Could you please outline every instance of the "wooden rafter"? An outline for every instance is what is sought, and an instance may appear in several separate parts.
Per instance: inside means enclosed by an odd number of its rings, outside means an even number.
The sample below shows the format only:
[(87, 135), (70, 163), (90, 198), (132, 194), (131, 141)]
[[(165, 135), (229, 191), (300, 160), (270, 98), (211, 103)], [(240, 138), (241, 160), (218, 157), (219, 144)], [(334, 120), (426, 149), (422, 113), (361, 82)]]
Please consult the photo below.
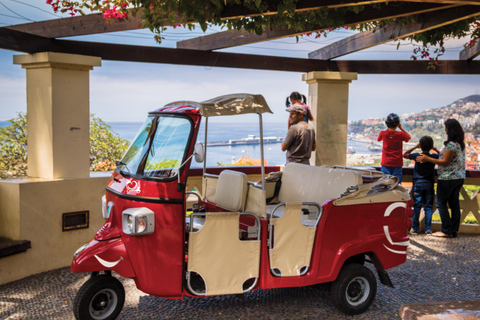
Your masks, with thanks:
[(433, 3), (451, 4), (458, 5), (480, 5), (480, 0), (401, 0), (404, 2), (414, 2)]
[[(299, 72), (320, 71), (330, 71), (357, 72), (361, 74), (480, 74), (480, 61), (441, 61), (435, 72), (427, 68), (429, 62), (397, 61), (330, 61), (307, 59), (231, 53), (196, 50), (138, 46), (63, 40), (50, 39), (7, 29), (0, 28), (0, 48), (26, 52), (31, 53), (47, 51), (95, 56), (106, 60), (184, 65), (252, 69)], [(35, 46), (30, 45), (34, 42)]]
[[(102, 14), (89, 14), (89, 15), (58, 19), (14, 25), (6, 28), (14, 30), (33, 34), (49, 38), (59, 38), (86, 35), (112, 32), (133, 30), (141, 28), (141, 11), (134, 17), (130, 12), (128, 20), (118, 23), (107, 24)], [(361, 1), (347, 0), (300, 0), (297, 4), (297, 11), (303, 11), (314, 10), (322, 8), (329, 8), (389, 2), (387, 0), (365, 0)], [(239, 17), (260, 15), (242, 6), (237, 6), (233, 5), (225, 8), (222, 17), (225, 19), (239, 18)], [(261, 14), (276, 14), (278, 0), (269, 0), (267, 3), (269, 8), (268, 11)], [(186, 21), (178, 20), (172, 24), (181, 24)], [(165, 21), (167, 27), (169, 21)], [(193, 23), (196, 21), (187, 21)]]
[[(187, 49), (210, 50), (215, 50), (265, 41), (304, 34), (310, 32), (323, 31), (332, 27), (328, 25), (320, 25), (308, 30), (297, 31), (292, 29), (278, 28), (273, 28), (269, 30), (265, 30), (263, 34), (259, 36), (250, 33), (244, 30), (238, 31), (226, 31), (187, 40), (177, 42), (177, 48)], [(359, 14), (349, 13), (345, 18), (345, 25), (354, 25), (372, 21), (376, 21), (386, 19), (390, 19), (424, 13), (452, 7), (451, 5), (446, 6), (437, 4), (413, 3), (406, 3), (399, 6), (389, 5), (384, 7), (380, 10), (365, 10)]]
[(462, 60), (471, 60), (475, 58), (480, 55), (480, 42), (476, 41), (478, 42), (472, 47), (468, 47), (463, 49), (459, 54), (459, 59)]
[(388, 42), (397, 40), (414, 34), (419, 33), (472, 17), (480, 15), (480, 6), (463, 6), (446, 9), (441, 11), (426, 13), (421, 16), (421, 21), (407, 25), (400, 25), (394, 22), (389, 25), (374, 31), (367, 31), (356, 34), (314, 51), (309, 54), (309, 59), (315, 59), (328, 60), (365, 49)]
[[(132, 17), (123, 22), (108, 24), (101, 14), (90, 14), (83, 16), (77, 16), (69, 18), (64, 18), (16, 25), (4, 27), (13, 30), (33, 34), (39, 36), (50, 38), (57, 38), (87, 35), (130, 30), (141, 28), (141, 24), (142, 20), (140, 18)], [(141, 16), (139, 13), (137, 16)]]

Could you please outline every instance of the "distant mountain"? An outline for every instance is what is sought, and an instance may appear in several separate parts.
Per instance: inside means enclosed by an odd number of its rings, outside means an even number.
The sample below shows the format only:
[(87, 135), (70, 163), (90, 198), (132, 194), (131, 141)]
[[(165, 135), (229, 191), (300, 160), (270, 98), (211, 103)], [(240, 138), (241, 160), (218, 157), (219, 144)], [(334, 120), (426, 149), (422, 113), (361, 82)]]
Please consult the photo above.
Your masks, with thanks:
[(471, 102), (480, 102), (480, 95), (471, 95), (462, 99), (460, 99), (452, 103), (459, 104)]
[[(411, 115), (406, 119), (412, 119), (417, 121), (436, 120), (440, 120), (449, 118), (456, 113), (461, 118), (478, 118), (478, 114), (480, 103), (480, 95), (475, 94), (457, 100), (445, 106), (426, 110)], [(465, 124), (469, 122), (461, 119), (458, 120), (465, 123)], [(466, 104), (470, 104), (469, 107), (465, 108)]]

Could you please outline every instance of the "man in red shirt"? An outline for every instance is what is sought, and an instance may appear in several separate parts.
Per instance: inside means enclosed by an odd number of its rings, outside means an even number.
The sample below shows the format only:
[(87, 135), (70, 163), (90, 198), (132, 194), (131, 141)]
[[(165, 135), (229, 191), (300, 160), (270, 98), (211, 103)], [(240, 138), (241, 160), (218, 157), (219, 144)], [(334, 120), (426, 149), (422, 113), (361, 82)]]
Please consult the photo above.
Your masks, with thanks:
[[(380, 132), (377, 140), (383, 142), (381, 169), (383, 173), (395, 176), (399, 178), (399, 183), (402, 183), (403, 151), (403, 142), (408, 142), (410, 139), (410, 135), (402, 128), (399, 116), (396, 114), (392, 113), (387, 116), (385, 123), (387, 125), (387, 129)], [(398, 127), (400, 131), (396, 131)]]

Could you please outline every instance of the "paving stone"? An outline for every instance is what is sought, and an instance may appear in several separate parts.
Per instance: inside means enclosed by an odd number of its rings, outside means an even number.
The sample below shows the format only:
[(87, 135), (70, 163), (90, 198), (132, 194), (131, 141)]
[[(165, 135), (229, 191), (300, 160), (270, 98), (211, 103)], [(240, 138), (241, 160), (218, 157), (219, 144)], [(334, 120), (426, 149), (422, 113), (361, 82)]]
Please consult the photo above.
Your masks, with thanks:
[[(233, 295), (202, 298), (187, 298), (180, 300), (163, 299), (147, 295), (135, 288), (134, 280), (119, 278), (126, 289), (126, 300), (124, 308), (117, 319), (304, 319), (401, 319), (401, 310), (404, 317), (408, 317), (407, 309), (418, 313), (416, 318), (404, 318), (409, 320), (444, 319), (478, 319), (470, 316), (478, 316), (478, 309), (464, 309), (471, 302), (480, 301), (480, 270), (479, 266), (480, 254), (480, 236), (461, 235), (457, 238), (445, 239), (420, 234), (411, 236), (407, 262), (400, 266), (388, 270), (389, 275), (396, 288), (391, 288), (378, 284), (377, 296), (369, 310), (363, 314), (354, 316), (347, 316), (337, 311), (331, 302), (325, 286), (263, 290), (248, 293), (242, 298)], [(53, 319), (74, 319), (72, 312), (72, 304), (76, 293), (82, 284), (88, 279), (89, 275), (73, 273), (66, 267), (39, 274), (0, 286), (0, 319), (20, 319), (24, 320)], [(464, 302), (464, 308), (451, 309), (453, 302)], [(438, 318), (423, 318), (436, 315)], [(447, 318), (454, 315), (458, 318)], [(457, 310), (456, 314), (451, 310)]]

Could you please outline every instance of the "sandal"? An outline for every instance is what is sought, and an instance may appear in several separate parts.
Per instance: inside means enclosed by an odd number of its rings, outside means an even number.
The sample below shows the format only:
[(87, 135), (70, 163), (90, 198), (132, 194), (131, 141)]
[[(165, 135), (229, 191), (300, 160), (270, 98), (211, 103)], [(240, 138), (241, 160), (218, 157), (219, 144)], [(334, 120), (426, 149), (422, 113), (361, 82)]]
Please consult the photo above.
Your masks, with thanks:
[(452, 238), (452, 235), (449, 235), (444, 233), (440, 231), (438, 232), (432, 233), (432, 236), (436, 237), (451, 238)]

